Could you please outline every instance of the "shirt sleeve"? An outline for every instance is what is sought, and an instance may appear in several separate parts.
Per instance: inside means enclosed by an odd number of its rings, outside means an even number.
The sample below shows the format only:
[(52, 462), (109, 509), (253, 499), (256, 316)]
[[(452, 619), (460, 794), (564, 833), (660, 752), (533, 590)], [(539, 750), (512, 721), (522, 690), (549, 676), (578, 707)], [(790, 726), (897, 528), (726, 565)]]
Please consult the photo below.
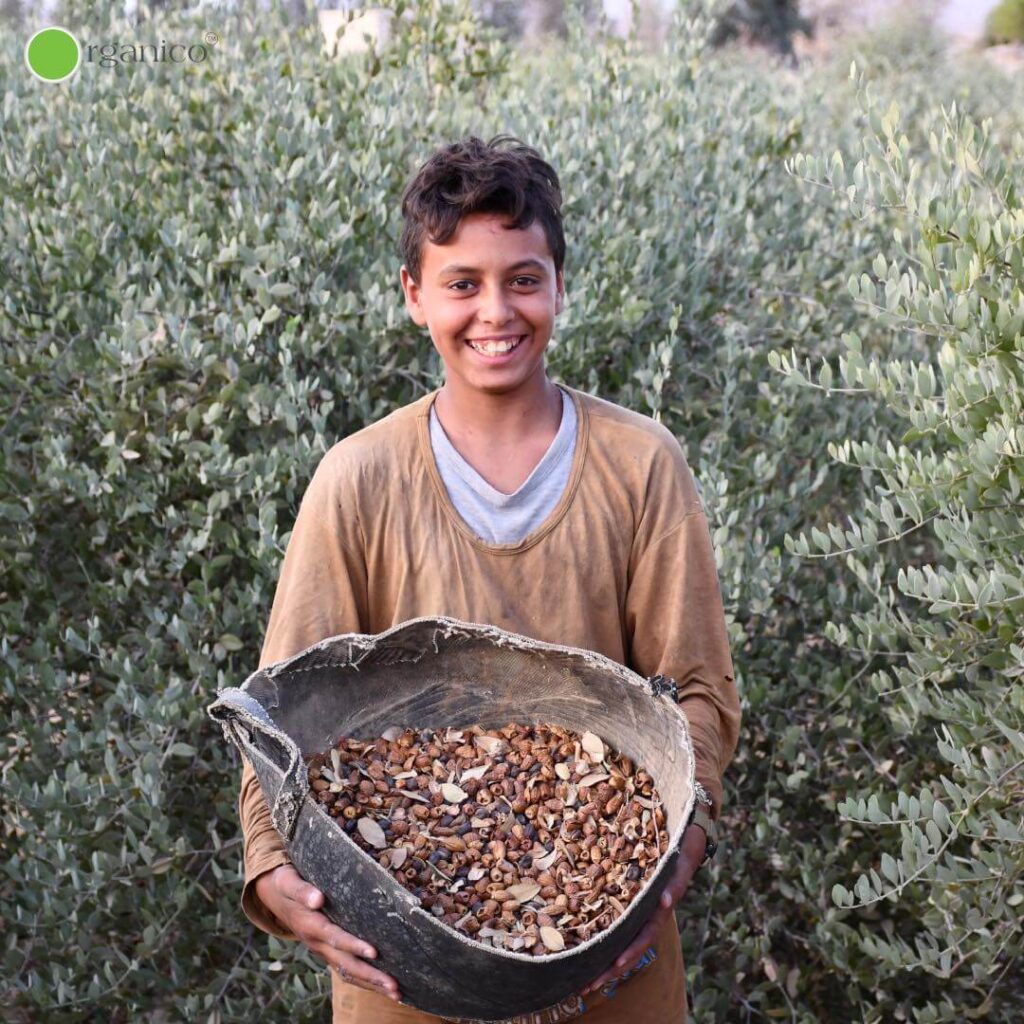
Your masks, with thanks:
[[(723, 773), (735, 749), (739, 733), (740, 709), (711, 535), (692, 477), (679, 451), (675, 458), (675, 495), (666, 495), (660, 508), (650, 514), (655, 529), (641, 530), (634, 548), (626, 600), (626, 628), (630, 667), (644, 676), (662, 674), (676, 681), (679, 701), (687, 717), (694, 747), (697, 779), (709, 792), (713, 801), (712, 816), (716, 821), (721, 810)], [(675, 507), (676, 523), (659, 530), (656, 522), (668, 507)], [(682, 503), (683, 515), (677, 518)]]
[[(259, 667), (288, 658), (327, 637), (350, 632), (362, 632), (367, 618), (367, 574), (355, 502), (342, 502), (337, 469), (330, 454), (322, 460), (302, 500), (283, 561), (261, 653)], [(244, 883), (241, 904), (245, 914), (259, 929), (281, 938), (296, 938), (261, 902), (254, 887), (257, 877), (290, 860), (280, 836), (272, 824), (268, 806), (251, 764), (244, 760), (239, 801), (239, 810), (244, 841)]]

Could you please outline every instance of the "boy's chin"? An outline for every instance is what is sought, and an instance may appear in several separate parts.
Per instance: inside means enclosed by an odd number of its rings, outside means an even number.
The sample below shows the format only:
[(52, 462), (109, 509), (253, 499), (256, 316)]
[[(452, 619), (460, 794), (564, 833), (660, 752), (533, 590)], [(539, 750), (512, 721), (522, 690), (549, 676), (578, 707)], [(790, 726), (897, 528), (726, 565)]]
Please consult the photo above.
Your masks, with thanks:
[(527, 380), (519, 376), (502, 379), (482, 380), (471, 375), (454, 375), (447, 373), (445, 379), (447, 383), (456, 387), (463, 393), (476, 393), (482, 395), (494, 395), (509, 394), (521, 389)]

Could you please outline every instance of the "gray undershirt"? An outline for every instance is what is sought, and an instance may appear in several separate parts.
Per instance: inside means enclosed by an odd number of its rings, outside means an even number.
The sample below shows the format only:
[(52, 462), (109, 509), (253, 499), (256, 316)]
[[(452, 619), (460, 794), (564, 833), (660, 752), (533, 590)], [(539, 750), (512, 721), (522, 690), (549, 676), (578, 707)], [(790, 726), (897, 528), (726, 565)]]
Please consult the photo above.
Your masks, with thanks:
[(429, 416), (429, 434), (436, 464), (450, 498), (459, 514), (477, 537), (489, 544), (517, 543), (541, 526), (558, 503), (568, 483), (576, 444), (577, 418), (573, 401), (568, 392), (559, 387), (562, 397), (562, 414), (559, 429), (547, 451), (521, 486), (513, 494), (504, 494), (490, 485), (456, 450), (445, 433), (432, 403)]

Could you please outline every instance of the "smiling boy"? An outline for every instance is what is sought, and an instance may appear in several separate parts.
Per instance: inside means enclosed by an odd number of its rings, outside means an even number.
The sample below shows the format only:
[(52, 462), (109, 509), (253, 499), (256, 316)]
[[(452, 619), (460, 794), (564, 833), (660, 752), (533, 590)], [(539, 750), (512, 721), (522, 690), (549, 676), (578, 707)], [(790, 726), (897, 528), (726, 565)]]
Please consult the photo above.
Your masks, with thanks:
[[(543, 358), (565, 299), (561, 191), (556, 173), (534, 149), (500, 135), (486, 144), (472, 136), (437, 151), (416, 174), (404, 192), (401, 285), (413, 322), (426, 328), (445, 366), (445, 385), (339, 442), (323, 457), (304, 496), (283, 564), (260, 660), (261, 666), (290, 656), (322, 638), (346, 632), (377, 633), (412, 617), (440, 615), (487, 623), (537, 639), (599, 651), (646, 676), (671, 676), (690, 722), (704, 806), (683, 835), (678, 866), (657, 910), (619, 960), (583, 992), (544, 1012), (520, 1018), (529, 1024), (581, 1019), (590, 1024), (657, 1024), (685, 1019), (684, 977), (673, 909), (705, 856), (721, 804), (721, 775), (735, 747), (740, 715), (710, 533), (695, 483), (676, 438), (652, 419), (549, 379)], [(324, 896), (292, 869), (249, 765), (244, 766), (240, 807), (246, 842), (243, 908), (259, 928), (281, 937), (298, 939), (331, 965), (334, 1021), (372, 1024), (435, 1023), (438, 1019), (400, 1004), (396, 982), (372, 965), (376, 951), (320, 914)]]

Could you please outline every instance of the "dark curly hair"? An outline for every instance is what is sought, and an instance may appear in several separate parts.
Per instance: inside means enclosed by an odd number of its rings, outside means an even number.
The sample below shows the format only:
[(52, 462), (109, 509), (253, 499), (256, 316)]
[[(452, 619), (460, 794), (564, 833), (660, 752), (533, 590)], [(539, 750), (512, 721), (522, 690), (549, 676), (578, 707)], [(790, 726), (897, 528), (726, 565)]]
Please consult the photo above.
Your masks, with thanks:
[(403, 228), (400, 241), (401, 257), (413, 280), (420, 285), (422, 247), (426, 238), (434, 244), (445, 244), (454, 234), (462, 218), (471, 213), (482, 212), (507, 214), (513, 228), (528, 228), (536, 219), (542, 224), (557, 272), (562, 270), (566, 254), (561, 211), (562, 195), (557, 174), (535, 149), (506, 134), (499, 134), (486, 143), (474, 136), (468, 136), (436, 151), (420, 168), (405, 188), (402, 199)]

